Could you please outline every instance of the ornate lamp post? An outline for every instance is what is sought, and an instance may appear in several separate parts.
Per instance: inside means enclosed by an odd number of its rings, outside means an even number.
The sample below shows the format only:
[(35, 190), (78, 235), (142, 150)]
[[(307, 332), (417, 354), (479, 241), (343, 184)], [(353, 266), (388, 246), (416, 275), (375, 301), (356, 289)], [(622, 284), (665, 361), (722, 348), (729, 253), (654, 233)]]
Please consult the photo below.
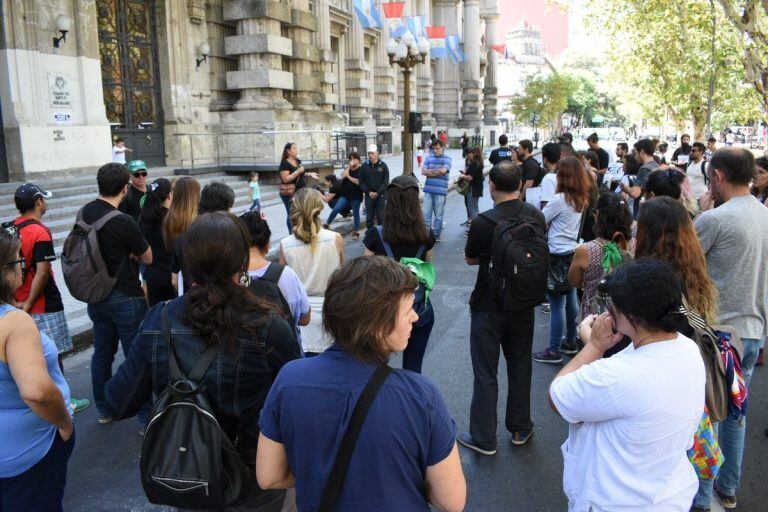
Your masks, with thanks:
[(403, 117), (404, 137), (403, 145), (404, 153), (404, 174), (413, 175), (413, 157), (412, 136), (410, 129), (411, 71), (416, 65), (425, 63), (430, 49), (430, 42), (423, 36), (416, 41), (414, 37), (410, 32), (406, 32), (399, 40), (389, 39), (386, 48), (390, 64), (397, 64), (402, 68), (404, 84), (404, 113)]

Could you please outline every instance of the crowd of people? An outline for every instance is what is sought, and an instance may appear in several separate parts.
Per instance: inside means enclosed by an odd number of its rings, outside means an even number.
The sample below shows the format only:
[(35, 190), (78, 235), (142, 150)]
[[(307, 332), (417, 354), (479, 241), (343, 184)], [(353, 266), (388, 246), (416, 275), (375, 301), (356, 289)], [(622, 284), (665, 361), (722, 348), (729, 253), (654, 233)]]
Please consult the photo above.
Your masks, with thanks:
[[(563, 447), (563, 487), (571, 510), (709, 510), (714, 496), (727, 508), (736, 508), (745, 440), (748, 385), (765, 343), (768, 288), (768, 161), (738, 147), (718, 148), (685, 138), (667, 163), (662, 146), (649, 138), (617, 145), (615, 163), (593, 135), (587, 151), (577, 153), (566, 135), (542, 147), (540, 165), (530, 140), (511, 147), (505, 134), (491, 154), (487, 188), (495, 206), (480, 212), (486, 178), (481, 148), (466, 147), (458, 187), (466, 197), (466, 264), (479, 267), (471, 296), (469, 342), (474, 380), (467, 429), (458, 429), (437, 386), (421, 373), (436, 315), (429, 294), (435, 286), (435, 248), (442, 234), (452, 161), (438, 137), (420, 167), (425, 184), (412, 176), (391, 177), (375, 146), (369, 146), (365, 160), (353, 152), (339, 177), (327, 179), (327, 193), (310, 185), (295, 144), (285, 144), (279, 171), (279, 194), (288, 215), (289, 235), (280, 240), (275, 262), (270, 257), (272, 231), (262, 209), (258, 175), (248, 176), (251, 210), (239, 217), (231, 213), (236, 193), (226, 184), (214, 181), (202, 188), (193, 177), (147, 179), (147, 166), (140, 161), (106, 163), (97, 173), (98, 197), (82, 207), (61, 255), (64, 281), (77, 299), (85, 277), (91, 278), (87, 312), (93, 323), (92, 391), (100, 425), (136, 416), (145, 447), (179, 443), (159, 476), (142, 464), (142, 483), (153, 502), (191, 509), (178, 503), (208, 503), (219, 480), (195, 479), (196, 471), (216, 472), (233, 490), (218, 497), (217, 510), (279, 511), (292, 499), (299, 510), (464, 510), (467, 492), (458, 446), (488, 457), (497, 453), (498, 364), (503, 352), (508, 382), (504, 423), (512, 446), (526, 445), (536, 430), (530, 410), (533, 363), (562, 365), (547, 394), (552, 410), (570, 424)], [(4, 225), (0, 237), (0, 423), (7, 441), (0, 446), (0, 510), (60, 510), (75, 436), (72, 416), (90, 403), (70, 396), (60, 356), (72, 347), (57, 281), (52, 271), (53, 240), (43, 221), (50, 192), (26, 183), (14, 194), (20, 217)], [(184, 458), (206, 427), (198, 423), (172, 428), (171, 404), (201, 395), (195, 410), (209, 416), (241, 462), (237, 467), (213, 468)], [(714, 377), (706, 365), (699, 321), (717, 331), (729, 374), (726, 416), (709, 409)], [(342, 235), (329, 228), (337, 215), (351, 211), (354, 239), (358, 239), (362, 204), (366, 210), (363, 257), (346, 259)], [(537, 308), (551, 316), (547, 346), (533, 351)], [(708, 192), (696, 198), (693, 177), (706, 179)], [(113, 364), (119, 344), (127, 357), (113, 374)], [(402, 353), (402, 370), (387, 365), (394, 353)], [(87, 248), (87, 266), (78, 261), (79, 247)], [(325, 222), (320, 218), (327, 202), (333, 210)], [(128, 148), (115, 144), (122, 161)]]

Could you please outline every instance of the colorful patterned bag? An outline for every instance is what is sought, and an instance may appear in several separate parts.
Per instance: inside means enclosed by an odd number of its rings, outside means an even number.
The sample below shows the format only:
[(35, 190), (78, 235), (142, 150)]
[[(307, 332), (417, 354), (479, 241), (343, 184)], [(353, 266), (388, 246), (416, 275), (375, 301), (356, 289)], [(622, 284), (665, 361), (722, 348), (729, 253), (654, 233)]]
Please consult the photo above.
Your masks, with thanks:
[(722, 464), (724, 459), (707, 410), (705, 408), (697, 431), (694, 437), (694, 442), (692, 448), (687, 453), (699, 479), (714, 480)]

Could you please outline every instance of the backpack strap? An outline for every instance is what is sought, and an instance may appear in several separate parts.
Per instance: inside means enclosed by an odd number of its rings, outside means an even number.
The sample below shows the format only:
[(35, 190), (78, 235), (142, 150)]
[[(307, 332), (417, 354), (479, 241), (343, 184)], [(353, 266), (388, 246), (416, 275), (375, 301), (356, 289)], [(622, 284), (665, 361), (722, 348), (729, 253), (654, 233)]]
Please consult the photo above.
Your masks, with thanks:
[(263, 275), (259, 279), (271, 282), (277, 284), (286, 266), (278, 263), (270, 263), (267, 269)]
[(177, 382), (181, 380), (189, 380), (197, 384), (219, 354), (219, 350), (215, 347), (208, 347), (200, 357), (195, 365), (188, 375), (185, 375), (178, 362), (173, 344), (168, 313), (168, 303), (171, 301), (166, 301), (163, 306), (161, 316), (161, 326), (168, 348), (170, 375), (171, 382)]
[[(97, 231), (101, 229), (107, 222), (123, 213), (117, 210), (114, 210), (109, 212), (105, 215), (92, 224), (91, 225), (92, 229)], [(82, 215), (78, 214), (78, 220), (81, 220), (81, 216)]]
[(418, 250), (415, 256), (415, 258), (420, 259), (422, 259), (423, 254), (424, 255), (426, 247), (425, 245), (421, 245)]
[(34, 224), (42, 225), (40, 222), (34, 219), (28, 219), (14, 226), (20, 231), (23, 228), (29, 225)]
[(384, 238), (383, 233), (383, 226), (379, 225), (377, 227), (377, 231), (380, 239), (382, 243), (384, 249), (388, 257), (395, 259), (391, 247), (386, 241)]
[(364, 422), (372, 404), (381, 387), (393, 369), (384, 363), (378, 367), (368, 382), (356, 404), (349, 424), (342, 440), (328, 479), (325, 485), (321, 502), (318, 511), (323, 512), (331, 512), (334, 508), (342, 487), (355, 446)]

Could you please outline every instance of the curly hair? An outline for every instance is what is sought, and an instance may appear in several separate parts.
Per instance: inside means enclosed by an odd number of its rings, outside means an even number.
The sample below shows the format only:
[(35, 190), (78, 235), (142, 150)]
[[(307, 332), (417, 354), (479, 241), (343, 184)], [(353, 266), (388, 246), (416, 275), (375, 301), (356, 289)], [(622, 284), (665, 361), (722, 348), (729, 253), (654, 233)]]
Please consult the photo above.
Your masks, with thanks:
[(558, 163), (557, 178), (557, 187), (556, 192), (564, 194), (566, 202), (578, 212), (581, 212), (589, 202), (590, 194), (590, 179), (582, 163), (577, 157), (571, 156), (567, 156), (560, 159)]
[(316, 250), (318, 239), (318, 235), (322, 227), (320, 219), (320, 215), (324, 207), (324, 203), (320, 192), (312, 188), (303, 188), (296, 192), (291, 202), (291, 210), (290, 217), (293, 227), (294, 236), (303, 243), (309, 244), (311, 253)]
[(637, 220), (637, 241), (635, 258), (650, 257), (668, 262), (675, 270), (683, 282), (685, 295), (691, 307), (710, 323), (716, 323), (718, 292), (707, 271), (707, 263), (690, 216), (682, 204), (671, 197), (656, 197), (644, 203)]
[(631, 231), (632, 217), (626, 201), (622, 197), (615, 193), (611, 192), (605, 192), (600, 195), (596, 205), (597, 217), (595, 225), (593, 229), (594, 235), (605, 240), (617, 242), (622, 248), (626, 247), (631, 238)]
[(249, 261), (249, 235), (244, 223), (232, 214), (221, 212), (202, 214), (193, 223), (184, 238), (183, 253), (185, 268), (195, 285), (186, 295), (189, 299), (180, 319), (208, 346), (221, 345), (232, 351), (236, 350), (239, 339), (244, 336), (256, 339), (260, 328), (269, 321), (269, 315), (260, 313), (278, 312), (275, 306), (263, 299), (258, 297), (233, 280), (233, 276), (247, 272)]

